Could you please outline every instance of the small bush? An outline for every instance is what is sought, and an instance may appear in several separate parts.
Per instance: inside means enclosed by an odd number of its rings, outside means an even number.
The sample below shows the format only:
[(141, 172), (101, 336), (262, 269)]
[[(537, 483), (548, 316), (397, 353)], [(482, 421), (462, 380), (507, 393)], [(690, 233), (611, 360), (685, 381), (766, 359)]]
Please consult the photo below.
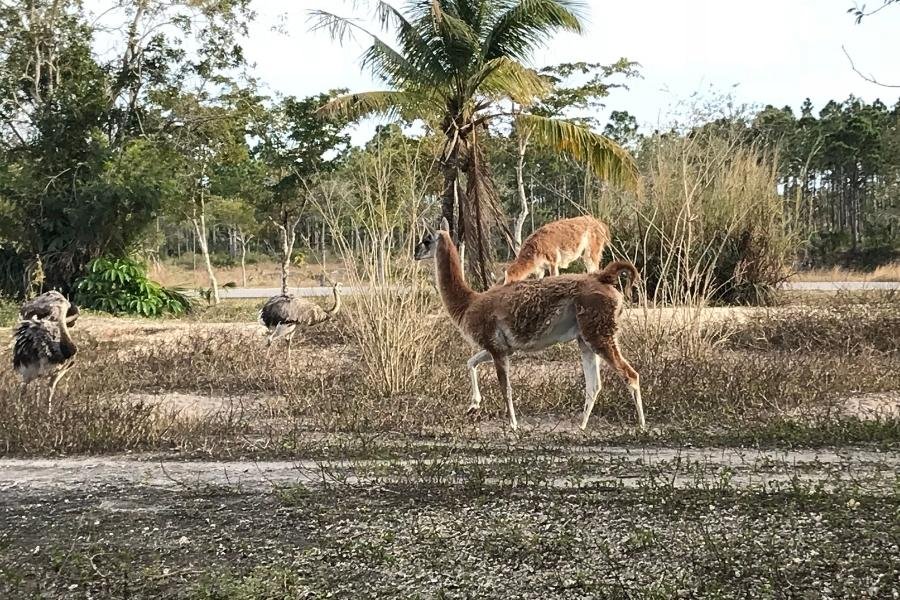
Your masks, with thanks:
[(0, 326), (5, 327), (14, 324), (18, 317), (19, 313), (19, 308), (18, 304), (11, 300), (0, 297)]
[(164, 287), (148, 278), (145, 267), (140, 263), (130, 258), (97, 258), (88, 266), (88, 275), (80, 280), (76, 285), (77, 293), (77, 302), (84, 307), (114, 314), (131, 314), (152, 317), (168, 314), (178, 315), (191, 311), (191, 301), (180, 292)]
[(239, 264), (239, 258), (232, 255), (226, 252), (215, 252), (210, 254), (210, 260), (214, 268), (225, 268), (234, 267)]

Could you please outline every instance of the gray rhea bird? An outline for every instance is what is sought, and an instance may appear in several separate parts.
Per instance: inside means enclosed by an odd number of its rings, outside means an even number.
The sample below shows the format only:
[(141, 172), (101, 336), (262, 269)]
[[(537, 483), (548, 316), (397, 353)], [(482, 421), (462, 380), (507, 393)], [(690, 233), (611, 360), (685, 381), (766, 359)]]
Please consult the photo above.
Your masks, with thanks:
[(324, 309), (311, 301), (288, 294), (281, 294), (270, 298), (263, 306), (259, 312), (259, 322), (268, 329), (267, 346), (279, 338), (286, 337), (288, 342), (287, 351), (287, 356), (289, 363), (291, 354), (291, 343), (298, 327), (304, 329), (317, 325), (332, 318), (339, 310), (341, 302), (339, 291), (341, 283), (336, 283), (332, 286), (333, 302), (332, 307)]
[(24, 398), (28, 385), (36, 379), (52, 376), (48, 397), (48, 410), (52, 410), (52, 400), (58, 383), (74, 364), (74, 357), (78, 349), (69, 333), (69, 327), (73, 327), (79, 315), (78, 307), (71, 303), (58, 291), (50, 291), (24, 303), (20, 309), (20, 320), (13, 332), (13, 368), (22, 378), (23, 383), (20, 397)]

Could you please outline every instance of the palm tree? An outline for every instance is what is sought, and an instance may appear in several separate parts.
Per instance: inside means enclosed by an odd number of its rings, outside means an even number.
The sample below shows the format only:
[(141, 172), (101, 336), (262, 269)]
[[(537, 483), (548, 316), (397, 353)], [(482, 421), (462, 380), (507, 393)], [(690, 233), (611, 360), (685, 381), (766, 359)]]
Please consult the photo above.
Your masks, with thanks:
[[(402, 11), (381, 0), (373, 0), (374, 15), (382, 31), (392, 33), (397, 42), (393, 46), (355, 21), (327, 11), (312, 11), (313, 27), (327, 29), (339, 43), (359, 32), (372, 40), (361, 62), (391, 89), (338, 96), (321, 109), (326, 112), (341, 112), (352, 119), (375, 114), (421, 118), (438, 127), (446, 138), (441, 158), (443, 178), (442, 213), (450, 225), (454, 239), (466, 247), (467, 271), (475, 284), (486, 288), (490, 283), (490, 232), (497, 227), (510, 239), (480, 140), (491, 120), (501, 115), (511, 116), (510, 104), (529, 106), (552, 90), (550, 81), (524, 65), (533, 51), (557, 31), (582, 32), (581, 2), (573, 0), (407, 0)], [(598, 175), (614, 184), (630, 186), (637, 182), (637, 169), (628, 152), (609, 139), (578, 123), (516, 111), (517, 126), (529, 128), (533, 142), (547, 144), (589, 164)]]

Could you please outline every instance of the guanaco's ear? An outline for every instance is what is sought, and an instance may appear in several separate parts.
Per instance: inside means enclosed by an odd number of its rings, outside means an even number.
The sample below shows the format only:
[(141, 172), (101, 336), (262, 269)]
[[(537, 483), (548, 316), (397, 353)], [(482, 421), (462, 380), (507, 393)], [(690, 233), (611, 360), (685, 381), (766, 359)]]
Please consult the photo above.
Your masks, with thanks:
[(440, 225), (439, 230), (444, 231), (449, 231), (449, 224), (446, 218), (442, 217)]

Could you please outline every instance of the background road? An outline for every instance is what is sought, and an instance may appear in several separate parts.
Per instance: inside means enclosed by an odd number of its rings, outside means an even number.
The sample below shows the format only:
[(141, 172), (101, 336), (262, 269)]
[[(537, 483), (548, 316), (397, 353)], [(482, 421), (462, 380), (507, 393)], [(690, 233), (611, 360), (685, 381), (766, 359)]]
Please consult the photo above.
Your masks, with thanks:
[[(848, 291), (877, 290), (900, 290), (900, 282), (838, 282), (827, 281), (823, 282), (788, 282), (782, 285), (782, 289), (790, 291), (820, 291), (825, 292)], [(269, 288), (232, 288), (220, 289), (220, 297), (224, 299), (255, 299), (268, 298), (280, 293), (280, 288), (271, 287)], [(291, 293), (300, 297), (322, 297), (331, 295), (331, 287), (303, 287), (301, 288), (290, 288)], [(341, 286), (341, 295), (352, 295), (360, 293), (363, 289), (350, 286)], [(196, 292), (191, 291), (188, 295), (196, 296)]]

